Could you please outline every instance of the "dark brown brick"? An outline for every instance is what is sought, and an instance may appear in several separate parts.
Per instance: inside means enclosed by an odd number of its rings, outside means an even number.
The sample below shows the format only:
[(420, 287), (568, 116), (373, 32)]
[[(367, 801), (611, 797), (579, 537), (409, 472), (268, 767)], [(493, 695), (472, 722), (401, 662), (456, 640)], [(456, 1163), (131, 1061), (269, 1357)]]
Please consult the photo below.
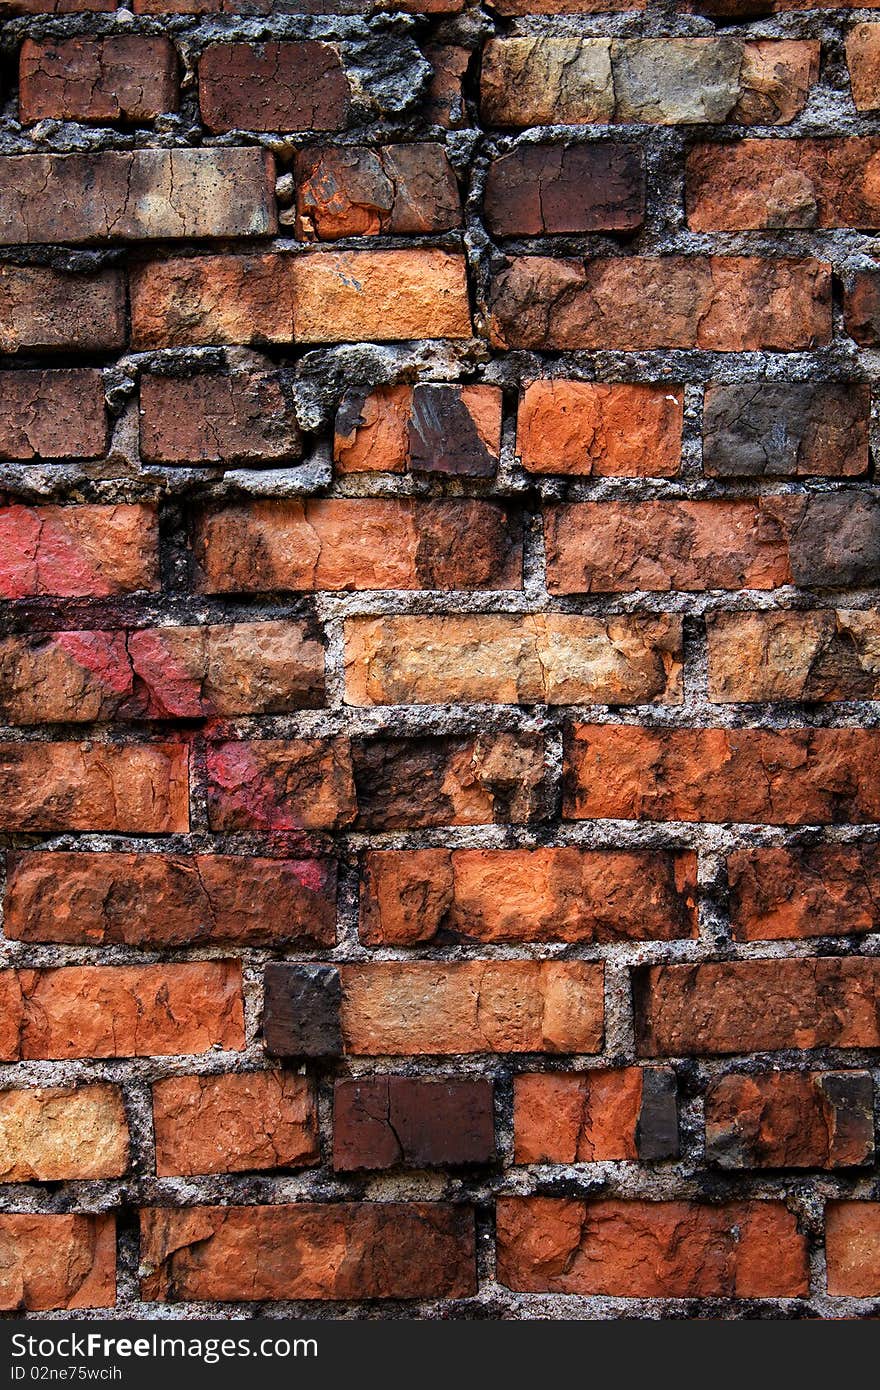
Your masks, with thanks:
[(340, 1015), (342, 993), (339, 974), (335, 967), (324, 965), (293, 965), (285, 963), (269, 963), (264, 971), (264, 999), (263, 1032), (266, 1049), (276, 1056), (317, 1058), (341, 1056), (343, 1049)]
[(141, 446), (143, 457), (150, 462), (195, 464), (268, 463), (300, 457), (300, 437), (291, 400), (280, 372), (242, 372), (226, 374), (199, 374), (185, 378), (145, 375), (141, 382)]
[(336, 49), (326, 44), (307, 40), (303, 42), (232, 43), (210, 45), (199, 62), (199, 98), (203, 120), (210, 131), (221, 132), (237, 128), (266, 131), (335, 130), (346, 124), (350, 90)]
[(835, 1168), (870, 1164), (874, 1156), (873, 1082), (870, 1072), (807, 1073), (775, 1071), (725, 1075), (709, 1087), (705, 1102), (707, 1158), (721, 1168), (732, 1170), (755, 1168)]
[(491, 386), (463, 386), (419, 384), (414, 389), (408, 427), (408, 460), (411, 471), (470, 476), (493, 476), (498, 465), (501, 446), (501, 390)]
[(0, 460), (89, 459), (103, 455), (106, 445), (107, 432), (102, 373), (93, 369), (59, 369), (43, 371), (17, 371), (0, 372)]
[(65, 40), (25, 41), (20, 54), (20, 119), (24, 125), (47, 119), (82, 121), (147, 121), (165, 112), (178, 109), (177, 56), (170, 39), (160, 36), (120, 35), (97, 39), (78, 37)]
[(333, 1164), (336, 1171), (355, 1171), (361, 1169), (384, 1169), (401, 1166), (418, 1168), (492, 1163), (495, 1155), (492, 1082), (484, 1079), (426, 1079), (387, 1075), (337, 1081), (334, 1091), (333, 1134)]
[(868, 471), (868, 427), (871, 391), (868, 386), (813, 382), (801, 384), (744, 383), (710, 386), (706, 391), (703, 418), (703, 466), (707, 475), (721, 477), (857, 476)]
[(559, 145), (527, 144), (491, 163), (485, 189), (485, 215), (489, 229), (499, 236), (636, 230), (644, 220), (645, 188), (643, 156), (636, 145), (602, 143)]

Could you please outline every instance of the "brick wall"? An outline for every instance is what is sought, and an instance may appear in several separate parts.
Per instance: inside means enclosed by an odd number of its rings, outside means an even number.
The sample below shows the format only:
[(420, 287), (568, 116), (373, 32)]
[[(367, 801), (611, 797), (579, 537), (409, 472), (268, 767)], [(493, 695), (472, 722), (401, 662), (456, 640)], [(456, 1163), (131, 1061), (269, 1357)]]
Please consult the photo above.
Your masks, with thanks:
[(880, 15), (783, 1), (409, 0), (394, 13), (350, 0), (133, 0), (4, 0), (0, 161), (0, 825), (5, 856), (0, 1024), (0, 1303), (5, 1310), (196, 1314), (548, 1317), (863, 1317), (880, 1307), (880, 1229), (874, 1115), (880, 985), (880, 521), (871, 387), (880, 370)]

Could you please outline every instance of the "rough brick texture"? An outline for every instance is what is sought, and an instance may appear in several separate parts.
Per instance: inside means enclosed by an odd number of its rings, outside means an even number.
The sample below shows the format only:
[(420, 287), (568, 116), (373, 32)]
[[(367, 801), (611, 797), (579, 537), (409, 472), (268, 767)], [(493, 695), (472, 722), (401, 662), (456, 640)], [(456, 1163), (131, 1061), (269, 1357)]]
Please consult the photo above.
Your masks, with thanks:
[(875, 1146), (880, 1016), (880, 434), (880, 0), (189, 0), (0, 0), (0, 1207), (0, 1310), (13, 1316), (291, 1322), (317, 1317), (498, 1321), (876, 1319), (880, 1297), (880, 1177)]

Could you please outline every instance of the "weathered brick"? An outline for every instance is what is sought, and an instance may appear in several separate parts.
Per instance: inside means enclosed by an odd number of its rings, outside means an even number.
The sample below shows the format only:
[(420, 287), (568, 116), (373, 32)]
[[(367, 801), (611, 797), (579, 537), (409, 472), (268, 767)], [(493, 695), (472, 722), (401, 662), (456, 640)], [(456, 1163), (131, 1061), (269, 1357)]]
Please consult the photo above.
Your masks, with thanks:
[(643, 222), (645, 206), (644, 158), (637, 146), (602, 142), (591, 144), (558, 145), (548, 144), (527, 144), (491, 162), (485, 186), (484, 204), (487, 227), (498, 236), (531, 235), (601, 231), (634, 232)]
[(288, 258), (270, 254), (258, 256), (217, 255), (156, 260), (132, 267), (130, 277), (132, 346), (137, 349), (199, 345), (239, 344), (243, 345), (290, 344), (294, 338), (294, 278)]
[[(512, 616), (506, 615), (358, 618), (345, 623), (346, 700), (353, 705), (418, 704), (479, 701), (532, 704), (679, 702), (682, 697), (681, 622), (671, 617), (602, 619), (555, 614)], [(0, 641), (0, 682), (2, 678), (2, 645)]]
[(334, 439), (334, 464), (338, 472), (383, 472), (402, 473), (406, 471), (409, 445), (409, 419), (411, 414), (414, 388), (406, 384), (366, 390), (351, 388), (343, 395), (336, 415)]
[(825, 1244), (827, 1275), (827, 1290), (829, 1294), (862, 1297), (873, 1297), (880, 1291), (880, 1202), (854, 1201), (830, 1201), (825, 1208)]
[(574, 724), (566, 740), (566, 779), (563, 814), (576, 819), (606, 818), (790, 824), (868, 822), (880, 819), (880, 733), (867, 729), (688, 729), (658, 730), (627, 726)]
[(69, 1089), (40, 1087), (0, 1092), (0, 1182), (51, 1182), (122, 1177), (127, 1170), (129, 1161), (129, 1137), (121, 1090), (115, 1086), (99, 1083)]
[(880, 927), (880, 844), (869, 843), (849, 845), (819, 845), (785, 849), (778, 847), (738, 851), (727, 856), (731, 923), (735, 940), (795, 939), (874, 931)]
[(336, 251), (326, 248), (295, 256), (274, 254), (252, 257), (226, 255), (158, 261), (133, 272), (132, 307), (133, 341), (136, 346), (239, 343), (252, 344), (304, 342), (389, 341), (428, 338), (469, 338), (471, 329), (464, 257), (429, 248)]
[(199, 99), (202, 117), (208, 129), (217, 132), (239, 129), (268, 131), (335, 130), (346, 125), (349, 103), (349, 86), (335, 47), (314, 41), (299, 42), (223, 43), (210, 45), (199, 60)]
[(246, 371), (228, 373), (199, 374), (183, 378), (144, 374), (140, 387), (140, 434), (142, 457), (149, 462), (197, 464), (272, 463), (300, 458), (300, 435), (290, 394), (283, 373)]
[(514, 1078), (514, 1138), (516, 1163), (579, 1163), (609, 1160), (647, 1161), (678, 1156), (678, 1123), (674, 1072), (661, 1068), (630, 1067), (612, 1070), (598, 1069), (584, 1072), (528, 1073)]
[(140, 946), (196, 946), (230, 943), (259, 946), (299, 942), (333, 946), (335, 942), (336, 865), (331, 861), (262, 858), (257, 856), (112, 853), (27, 852), (16, 856), (9, 865), (3, 929), (8, 937), (25, 941)]
[(681, 387), (632, 384), (611, 384), (549, 379), (529, 382), (521, 396), (517, 419), (517, 453), (528, 472), (568, 474), (578, 476), (676, 476), (680, 467), (683, 400)]
[(717, 614), (707, 620), (709, 663), (709, 698), (716, 702), (797, 700), (822, 701), (880, 699), (880, 617), (875, 610), (800, 610)]
[(770, 589), (792, 581), (785, 525), (794, 509), (788, 498), (756, 501), (586, 502), (547, 508), (544, 519), (548, 585), (552, 593), (633, 591), (638, 590)]
[(0, 1309), (10, 1312), (112, 1307), (116, 1299), (116, 1235), (114, 1214), (83, 1215), (71, 1214), (54, 1215), (5, 1213), (0, 1216)]
[(858, 111), (871, 111), (880, 108), (880, 23), (861, 23), (851, 29), (846, 39), (846, 56), (853, 100)]
[(544, 820), (548, 811), (549, 791), (546, 775), (544, 739), (537, 733), (503, 733), (485, 735), (363, 739), (353, 740), (352, 751), (358, 810), (357, 829), (386, 830), (418, 826), (467, 825), (493, 823), (529, 823)]
[(170, 1077), (152, 1084), (157, 1176), (165, 1176), (288, 1168), (314, 1164), (319, 1160), (316, 1101), (310, 1079), (277, 1071)]
[(426, 1079), (382, 1074), (335, 1082), (333, 1114), (333, 1165), (336, 1172), (394, 1168), (400, 1166), (419, 1168), (492, 1163), (495, 1157), (492, 1083), (486, 1079)]
[(298, 152), (296, 161), (298, 233), (307, 239), (332, 240), (340, 237), (387, 234), (440, 233), (461, 225), (461, 208), (457, 179), (441, 144), (423, 142), (370, 149), (364, 146), (314, 147)]
[(0, 595), (8, 599), (47, 595), (60, 596), (104, 596), (159, 588), (158, 529), (156, 507), (142, 504), (47, 506), (34, 507), (15, 504), (0, 507)]
[(178, 109), (177, 55), (172, 44), (166, 37), (121, 35), (101, 39), (77, 38), (43, 41), (25, 40), (20, 53), (19, 88), (20, 118), (24, 125), (48, 119), (80, 121), (148, 121), (162, 113)]
[(689, 226), (695, 230), (739, 230), (773, 228), (846, 227), (874, 229), (880, 226), (880, 187), (876, 170), (880, 170), (880, 137), (853, 137), (844, 139), (744, 140), (732, 145), (705, 144), (694, 147), (687, 159), (687, 211)]
[(868, 270), (855, 272), (845, 289), (844, 302), (845, 330), (862, 346), (880, 346), (880, 272)]
[(806, 1073), (777, 1071), (761, 1073), (726, 1074), (708, 1088), (705, 1105), (707, 1158), (727, 1170), (754, 1168), (834, 1168), (870, 1164), (874, 1156), (873, 1083), (870, 1072)]
[(407, 458), (410, 471), (481, 477), (494, 475), (500, 459), (502, 424), (502, 400), (499, 388), (483, 385), (473, 386), (418, 384), (413, 389), (411, 406), (408, 419)]
[(713, 385), (706, 389), (703, 416), (703, 465), (706, 475), (718, 477), (858, 476), (868, 471), (869, 386), (813, 382), (782, 384), (759, 382)]
[(332, 1058), (342, 1055), (343, 1045), (340, 1020), (341, 986), (338, 970), (330, 965), (297, 965), (271, 961), (264, 969), (263, 1034), (266, 1051), (277, 1056), (303, 1058)]
[(513, 1290), (631, 1297), (799, 1297), (808, 1292), (807, 1248), (805, 1238), (798, 1233), (796, 1217), (779, 1201), (732, 1202), (718, 1206), (686, 1202), (603, 1199), (587, 1202), (572, 1199), (503, 1197), (497, 1203), (498, 1279)]
[(880, 977), (880, 966), (875, 959), (838, 958), (810, 959), (755, 960), (693, 965), (637, 967), (633, 983), (638, 1053), (642, 1056), (725, 1054), (825, 1047), (876, 1047), (880, 1038), (876, 1000)]
[[(124, 279), (120, 272), (112, 269), (90, 274), (68, 274), (43, 266), (20, 266), (0, 265), (0, 351), (11, 354), (29, 349), (50, 351), (72, 349), (88, 352), (120, 349), (124, 345), (126, 336)], [(9, 430), (10, 420), (4, 419), (4, 428)]]
[(427, 962), (381, 962), (340, 966), (342, 989), (341, 1022), (345, 1050), (351, 1054), (388, 1055), (546, 1052), (551, 1053), (588, 1053), (600, 1050), (603, 1032), (603, 965), (578, 962), (507, 961)]
[(579, 14), (606, 13), (621, 10), (640, 10), (645, 8), (645, 0), (493, 0), (492, 10), (500, 16), (520, 16), (536, 14)]
[(141, 1212), (142, 1297), (164, 1301), (199, 1300), (438, 1298), (462, 1298), (475, 1292), (475, 1240), (472, 1208), (439, 1203), (389, 1203), (375, 1202), (322, 1204), (301, 1202), (285, 1205), (231, 1207), (149, 1208)]
[(225, 742), (209, 745), (207, 760), (207, 795), (209, 824), (214, 831), (340, 829), (353, 821), (357, 813), (350, 748), (347, 739), (339, 737), (327, 739), (304, 739)]
[(4, 986), (5, 1022), (1, 1050), (5, 1060), (60, 1059), (201, 1054), (215, 1047), (239, 1049), (245, 1046), (240, 962), (202, 962), (135, 966), (77, 966), (0, 972)]
[(826, 345), (831, 338), (831, 297), (830, 266), (816, 260), (725, 256), (674, 256), (579, 260), (535, 256), (514, 258), (494, 279), (491, 294), (490, 340), (495, 348), (634, 350), (668, 347), (734, 352), (762, 349), (785, 351)]
[(39, 742), (41, 743), (0, 743), (0, 829), (27, 831), (114, 831), (151, 834), (185, 832), (189, 829), (188, 750), (184, 743), (113, 745)]
[(98, 369), (57, 369), (41, 371), (0, 371), (0, 460), (14, 459), (27, 460), (98, 457), (105, 452), (107, 432), (102, 374)]
[(5, 156), (0, 169), (0, 244), (70, 242), (266, 235), (276, 231), (272, 156), (257, 148), (152, 149), (63, 155), (43, 154)]
[(483, 121), (488, 124), (522, 126), (562, 123), (566, 124), (603, 123), (612, 119), (614, 106), (610, 40), (531, 35), (527, 37), (492, 38), (484, 47), (482, 56), (481, 109)]
[(432, 67), (432, 76), (429, 82), (428, 93), (424, 108), (425, 120), (449, 128), (456, 128), (465, 124), (467, 119), (463, 89), (463, 83), (472, 55), (467, 48), (450, 44), (428, 44), (424, 50), (424, 56)]
[(386, 341), (435, 338), (466, 339), (472, 335), (464, 257), (428, 247), (401, 250), (313, 251), (294, 259), (296, 338), (301, 342)]
[(489, 124), (509, 126), (619, 122), (647, 122), (667, 125), (721, 123), (731, 119), (746, 124), (789, 123), (803, 108), (819, 70), (818, 42), (760, 40), (748, 43), (733, 37), (610, 39), (531, 35), (491, 39), (484, 49), (481, 96), (482, 119)]
[(371, 851), (366, 856), (361, 894), (360, 939), (364, 944), (406, 946), (442, 940), (517, 941), (606, 941), (692, 937), (696, 935), (696, 860), (691, 853), (600, 851), (564, 846), (531, 850), (455, 850)]
[(635, 590), (773, 589), (781, 585), (834, 588), (876, 583), (880, 572), (880, 503), (873, 495), (843, 489), (837, 493), (767, 497), (754, 501), (591, 502), (549, 507), (544, 517), (548, 586), (552, 593), (627, 592)]
[(81, 722), (119, 718), (212, 718), (254, 713), (276, 713), (323, 703), (323, 650), (298, 623), (270, 622), (265, 623), (146, 629), (132, 633), (67, 631), (0, 638), (0, 714), (4, 723)]
[(200, 570), (196, 585), (205, 592), (374, 589), (517, 589), (521, 587), (521, 547), (518, 521), (499, 504), (474, 500), (420, 502), (411, 499), (336, 498), (304, 501), (260, 501), (230, 505), (201, 512), (196, 521), (194, 550)]

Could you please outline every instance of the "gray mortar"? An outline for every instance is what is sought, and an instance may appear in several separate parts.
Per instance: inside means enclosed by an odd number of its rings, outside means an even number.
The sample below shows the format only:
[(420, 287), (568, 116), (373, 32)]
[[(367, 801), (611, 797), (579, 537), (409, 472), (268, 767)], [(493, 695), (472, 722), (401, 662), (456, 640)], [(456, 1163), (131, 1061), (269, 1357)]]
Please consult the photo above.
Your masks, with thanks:
[[(878, 1171), (794, 1174), (724, 1173), (704, 1168), (701, 1097), (709, 1080), (729, 1070), (803, 1067), (804, 1055), (795, 1051), (736, 1058), (671, 1059), (679, 1079), (682, 1152), (676, 1162), (514, 1167), (512, 1160), (512, 1078), (518, 1072), (617, 1065), (634, 1059), (628, 969), (644, 963), (880, 954), (880, 934), (793, 942), (732, 942), (723, 855), (740, 846), (855, 842), (880, 838), (880, 825), (800, 827), (549, 821), (545, 823), (289, 837), (291, 852), (337, 852), (341, 867), (337, 946), (331, 951), (192, 948), (169, 951), (26, 944), (0, 938), (2, 964), (21, 967), (240, 958), (244, 965), (248, 1046), (242, 1053), (214, 1050), (205, 1056), (39, 1062), (0, 1067), (0, 1086), (58, 1085), (103, 1079), (121, 1084), (132, 1137), (132, 1172), (125, 1180), (3, 1186), (0, 1210), (42, 1212), (120, 1210), (119, 1303), (78, 1317), (217, 1318), (729, 1318), (858, 1317), (880, 1313), (880, 1301), (825, 1296), (821, 1230), (824, 1201), (839, 1196), (880, 1198)], [(813, 352), (724, 354), (705, 352), (512, 352), (493, 358), (483, 335), (467, 342), (272, 348), (262, 356), (212, 349), (53, 359), (102, 366), (115, 427), (110, 455), (99, 463), (0, 464), (0, 487), (12, 498), (99, 501), (161, 500), (164, 593), (106, 601), (32, 600), (0, 614), (0, 630), (225, 621), (256, 617), (304, 617), (322, 623), (326, 635), (327, 709), (226, 722), (211, 733), (262, 738), (333, 734), (537, 731), (546, 735), (548, 774), (558, 798), (562, 727), (572, 718), (657, 727), (880, 727), (879, 704), (723, 706), (708, 703), (703, 615), (719, 610), (826, 605), (877, 607), (879, 591), (634, 594), (551, 599), (546, 593), (539, 509), (548, 500), (727, 497), (834, 491), (834, 481), (724, 482), (700, 477), (701, 386), (706, 380), (880, 380), (880, 353), (860, 351), (843, 334), (838, 284), (833, 345)], [(257, 143), (274, 151), (284, 178), (295, 150), (306, 143), (376, 143), (427, 137), (444, 142), (468, 200), (462, 236), (386, 239), (381, 244), (462, 246), (467, 256), (478, 336), (484, 334), (489, 270), (520, 249), (554, 255), (783, 254), (826, 257), (841, 275), (873, 265), (880, 239), (856, 232), (799, 231), (695, 235), (683, 223), (683, 155), (699, 139), (880, 133), (880, 116), (855, 113), (840, 56), (845, 32), (877, 11), (788, 13), (738, 26), (675, 12), (673, 0), (650, 0), (644, 13), (499, 19), (475, 4), (459, 16), (431, 19), (384, 15), (136, 18), (129, 13), (14, 18), (0, 25), (0, 50), (8, 64), (24, 36), (58, 38), (83, 34), (171, 34), (184, 56), (181, 113), (128, 130), (45, 121), (27, 131), (15, 120), (15, 89), (8, 89), (0, 126), (0, 154)], [(423, 959), (559, 959), (605, 961), (607, 1025), (604, 1049), (598, 1056), (360, 1058), (307, 1068), (318, 1080), (323, 1166), (301, 1172), (156, 1179), (148, 1085), (163, 1076), (259, 1069), (267, 1063), (258, 1034), (263, 966), (269, 960)], [(636, 125), (543, 128), (520, 134), (424, 126), (416, 109), (429, 72), (418, 46), (438, 39), (474, 49), (489, 34), (710, 35), (823, 39), (824, 71), (802, 115), (785, 127), (704, 126), (685, 130)], [(156, 1304), (138, 1298), (135, 1210), (142, 1205), (446, 1198), (475, 1204), (481, 1291), (459, 1302)], [(365, 951), (357, 933), (357, 860), (367, 848), (544, 846), (695, 848), (700, 884), (699, 940), (598, 945), (461, 946)], [(307, 494), (327, 496), (503, 496), (526, 513), (524, 590), (499, 593), (375, 593), (210, 597), (191, 593), (186, 562), (188, 513), (194, 500)], [(678, 612), (686, 615), (685, 699), (681, 706), (514, 708), (486, 705), (352, 709), (344, 705), (342, 625), (347, 616), (395, 613), (524, 613), (550, 610), (581, 613)], [(492, 1208), (496, 1195), (533, 1193), (664, 1198), (774, 1197), (786, 1200), (811, 1242), (811, 1293), (799, 1300), (641, 1299), (514, 1294), (494, 1281)], [(515, 458), (515, 402), (519, 383), (536, 374), (687, 384), (683, 468), (677, 479), (535, 480)], [(495, 1078), (500, 1162), (491, 1169), (336, 1177), (328, 1165), (333, 1078), (381, 1070), (413, 1075), (486, 1075)], [(505, 388), (504, 455), (496, 483), (358, 475), (332, 480), (328, 459), (334, 410), (345, 387), (415, 380), (485, 381)], [(144, 467), (137, 456), (136, 383), (144, 369), (187, 374), (228, 363), (271, 362), (292, 370), (297, 416), (307, 438), (305, 461), (289, 468), (209, 469)], [(633, 237), (591, 236), (493, 242), (480, 219), (480, 197), (490, 157), (544, 138), (637, 141), (646, 151), (650, 215)], [(244, 132), (208, 137), (198, 123), (193, 64), (211, 41), (318, 38), (337, 44), (356, 92), (350, 129), (338, 137)], [(260, 834), (212, 835), (203, 795), (204, 738), (197, 735), (191, 834), (158, 838), (99, 834), (2, 837), (8, 848), (260, 853), (266, 846)], [(0, 250), (0, 260), (78, 269), (125, 262), (125, 247), (24, 247)], [(3, 740), (84, 739), (112, 743), (145, 737), (142, 725), (0, 729)], [(809, 1066), (879, 1067), (873, 1051), (825, 1049), (809, 1053)], [(478, 75), (471, 67), (466, 94), (471, 121), (478, 112)], [(281, 236), (255, 245), (297, 254), (307, 249)], [(352, 238), (334, 249), (376, 247), (370, 238)], [(47, 360), (22, 354), (5, 365), (36, 365)], [(161, 738), (170, 726), (150, 725), (146, 737)], [(871, 443), (880, 443), (876, 413)]]

